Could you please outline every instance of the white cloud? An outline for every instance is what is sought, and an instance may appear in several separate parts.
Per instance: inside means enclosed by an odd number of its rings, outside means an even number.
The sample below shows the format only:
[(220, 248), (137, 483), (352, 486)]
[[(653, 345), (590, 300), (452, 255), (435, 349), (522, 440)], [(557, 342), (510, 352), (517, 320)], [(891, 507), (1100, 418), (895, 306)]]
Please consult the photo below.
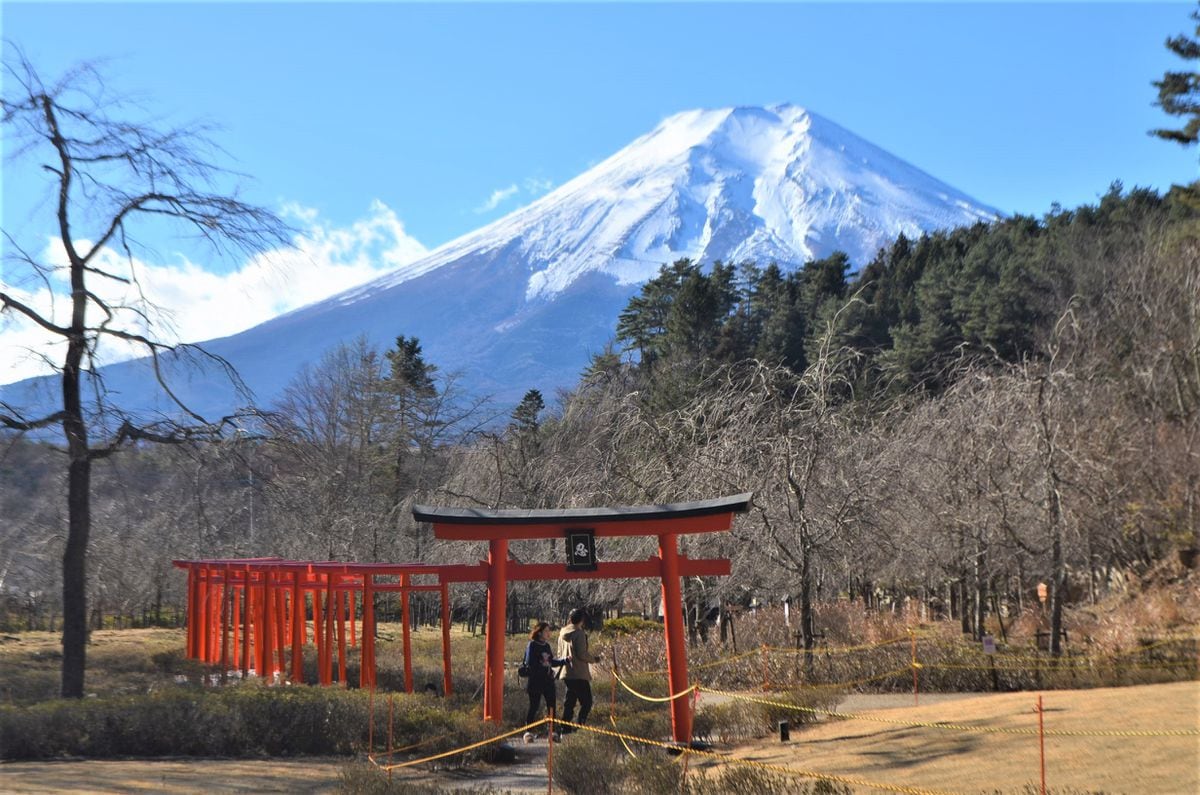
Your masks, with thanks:
[(513, 196), (519, 192), (519, 188), (515, 183), (505, 188), (495, 190), (485, 202), (474, 210), (477, 213), (483, 213), (493, 210), (500, 204)]
[[(138, 283), (135, 287), (93, 277), (89, 286), (112, 306), (150, 305), (162, 308), (142, 317), (131, 309), (121, 310), (114, 327), (151, 336), (164, 342), (196, 342), (231, 335), (271, 318), (368, 281), (422, 257), (428, 250), (405, 231), (403, 224), (392, 210), (376, 199), (366, 216), (343, 228), (324, 223), (315, 210), (290, 204), (283, 213), (303, 227), (292, 249), (277, 249), (255, 255), (231, 273), (215, 273), (180, 256), (175, 263), (132, 262), (112, 250), (102, 251), (95, 265), (108, 272), (134, 275)], [(52, 335), (9, 311), (0, 318), (0, 384), (51, 372), (50, 362), (61, 362), (63, 345), (47, 343)], [(25, 289), (9, 283), (5, 288), (13, 297), (63, 323), (69, 318), (63, 270), (50, 290), (42, 283)], [(119, 343), (107, 342), (98, 354), (101, 363), (111, 363), (145, 353)], [(43, 256), (51, 264), (64, 264), (63, 254), (52, 238)], [(95, 309), (88, 320), (96, 324)], [(146, 300), (140, 302), (139, 286)]]
[(554, 187), (554, 183), (549, 179), (538, 177), (528, 177), (521, 181), (520, 187), (515, 183), (503, 188), (495, 190), (484, 203), (472, 210), (478, 214), (489, 212), (495, 209), (501, 204), (519, 194), (524, 194), (530, 197), (535, 198), (548, 192)]
[(536, 196), (549, 192), (554, 186), (553, 181), (549, 179), (536, 177), (530, 177), (523, 181), (524, 189), (530, 194)]

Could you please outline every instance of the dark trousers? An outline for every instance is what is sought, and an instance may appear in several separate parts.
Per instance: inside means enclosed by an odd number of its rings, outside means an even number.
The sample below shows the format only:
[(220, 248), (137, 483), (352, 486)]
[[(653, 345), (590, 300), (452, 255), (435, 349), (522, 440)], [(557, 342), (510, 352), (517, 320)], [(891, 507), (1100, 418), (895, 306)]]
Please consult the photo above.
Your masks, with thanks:
[(563, 720), (570, 722), (574, 722), (573, 718), (577, 701), (579, 705), (578, 723), (582, 724), (586, 723), (592, 707), (593, 700), (590, 681), (581, 679), (566, 679), (566, 693), (564, 703)]
[(545, 702), (547, 714), (552, 716), (555, 712), (556, 696), (555, 684), (553, 680), (548, 680), (544, 683), (530, 684), (528, 687), (529, 705), (526, 717), (525, 723), (529, 724), (535, 721), (542, 701)]

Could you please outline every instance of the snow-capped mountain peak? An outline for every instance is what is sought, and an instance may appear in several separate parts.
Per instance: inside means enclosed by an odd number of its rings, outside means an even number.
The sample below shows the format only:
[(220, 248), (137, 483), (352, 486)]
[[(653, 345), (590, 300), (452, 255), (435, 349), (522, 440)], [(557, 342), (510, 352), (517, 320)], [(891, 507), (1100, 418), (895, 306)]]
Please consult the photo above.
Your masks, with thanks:
[(472, 253), (507, 249), (527, 265), (526, 300), (551, 299), (588, 271), (609, 274), (621, 284), (637, 284), (654, 275), (661, 264), (680, 258), (773, 261), (793, 265), (843, 249), (858, 266), (901, 232), (910, 235), (994, 218), (998, 213), (817, 114), (792, 104), (764, 107), (742, 107), (679, 112), (593, 168), (512, 214), (435, 250), (429, 256), (381, 280), (380, 286), (398, 284)]

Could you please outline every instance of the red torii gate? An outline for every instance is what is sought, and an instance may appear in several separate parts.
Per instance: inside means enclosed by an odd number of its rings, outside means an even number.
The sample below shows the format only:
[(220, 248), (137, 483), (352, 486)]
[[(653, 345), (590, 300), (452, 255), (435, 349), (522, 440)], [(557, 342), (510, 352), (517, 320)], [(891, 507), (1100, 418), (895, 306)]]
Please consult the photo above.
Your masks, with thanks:
[[(588, 578), (661, 578), (670, 696), (682, 693), (689, 688), (680, 577), (729, 575), (731, 566), (727, 559), (692, 560), (678, 553), (677, 536), (681, 534), (727, 531), (732, 527), (733, 513), (746, 513), (752, 494), (745, 493), (725, 498), (663, 505), (610, 507), (589, 509), (493, 510), (413, 506), (414, 518), (431, 523), (437, 539), (489, 541), (489, 559), (479, 565), (487, 570), (487, 620), (483, 719), (498, 722), (502, 721), (507, 581)], [(641, 562), (598, 562), (593, 547), (577, 561), (571, 548), (577, 541), (590, 545), (592, 537), (651, 535), (658, 536), (659, 554)], [(568, 538), (568, 564), (527, 564), (509, 560), (508, 541), (513, 540), (562, 538)], [(691, 741), (692, 713), (686, 697), (671, 700), (673, 737), (679, 743)]]
[[(188, 572), (186, 655), (220, 667), (223, 672), (237, 667), (245, 677), (251, 669), (268, 678), (289, 668), (285, 650), (290, 646), (291, 681), (304, 682), (303, 649), (309, 638), (307, 614), (312, 614), (311, 637), (317, 651), (317, 681), (328, 685), (334, 681), (334, 654), (337, 650), (337, 680), (346, 684), (347, 619), (350, 646), (360, 645), (360, 687), (376, 687), (374, 593), (397, 591), (400, 595), (406, 692), (413, 692), (409, 611), (410, 592), (435, 591), (441, 594), (444, 693), (453, 693), (449, 633), (450, 625), (448, 585), (455, 582), (482, 581), (487, 577), (483, 565), (383, 564), (290, 561), (277, 558), (175, 560), (173, 565)], [(361, 635), (355, 633), (355, 596), (361, 594)], [(435, 584), (414, 584), (413, 576), (436, 575)], [(395, 582), (376, 582), (379, 576), (395, 578)]]
[[(444, 693), (452, 693), (448, 584), (487, 581), (488, 616), (484, 690), (484, 718), (499, 723), (502, 717), (507, 581), (590, 578), (660, 578), (662, 585), (669, 686), (672, 697), (687, 690), (688, 678), (680, 577), (729, 575), (728, 559), (691, 560), (677, 552), (678, 534), (726, 531), (732, 526), (732, 513), (747, 511), (751, 494), (667, 505), (555, 510), (490, 510), (414, 506), (414, 518), (432, 523), (436, 537), (451, 540), (488, 540), (489, 558), (476, 564), (376, 564), (290, 561), (277, 558), (178, 560), (173, 565), (188, 572), (186, 656), (247, 674), (251, 668), (266, 678), (287, 670), (286, 647), (291, 646), (291, 681), (304, 682), (303, 647), (308, 641), (308, 614), (312, 608), (312, 639), (317, 650), (319, 684), (332, 684), (334, 649), (338, 658), (338, 682), (346, 683), (347, 617), (349, 621), (349, 645), (355, 645), (355, 594), (361, 594), (360, 687), (376, 687), (374, 593), (400, 592), (406, 691), (413, 692), (408, 594), (413, 591), (438, 591), (441, 596)], [(593, 537), (657, 535), (660, 553), (642, 562), (600, 562), (595, 559)], [(523, 564), (508, 558), (508, 540), (568, 538), (569, 564)], [(680, 743), (691, 739), (692, 714), (686, 698), (672, 699), (673, 737)], [(413, 576), (435, 575), (437, 584), (414, 584)], [(581, 556), (573, 555), (576, 539), (587, 547)], [(397, 578), (395, 582), (376, 582), (378, 576)]]

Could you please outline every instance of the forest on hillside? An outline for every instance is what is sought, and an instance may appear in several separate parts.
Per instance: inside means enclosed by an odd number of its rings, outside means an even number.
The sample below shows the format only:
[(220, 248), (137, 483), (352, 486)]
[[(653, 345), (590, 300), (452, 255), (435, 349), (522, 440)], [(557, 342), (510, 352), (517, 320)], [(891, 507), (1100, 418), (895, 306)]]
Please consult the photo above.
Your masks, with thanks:
[[(1064, 604), (1096, 602), (1163, 565), (1194, 567), (1200, 542), (1200, 234), (1195, 200), (1185, 188), (1166, 195), (1114, 185), (1096, 204), (895, 241), (866, 264), (836, 254), (789, 273), (771, 263), (671, 262), (628, 303), (610, 348), (594, 356), (574, 389), (549, 397), (532, 389), (512, 412), (466, 392), (454, 374), (440, 371), (398, 322), (396, 346), (383, 352), (361, 341), (332, 348), (300, 374), (254, 432), (207, 444), (133, 445), (95, 462), (87, 597), (93, 623), (173, 621), (183, 601), (184, 576), (170, 566), (172, 558), (276, 556), (326, 560), (472, 562), (486, 556), (483, 548), (438, 542), (410, 513), (418, 504), (538, 508), (663, 503), (752, 491), (753, 506), (729, 534), (687, 537), (682, 552), (693, 557), (728, 556), (732, 577), (688, 580), (684, 595), (695, 616), (716, 605), (789, 602), (799, 613), (803, 644), (812, 647), (820, 603), (847, 599), (877, 610), (911, 599), (979, 637), (989, 612), (1020, 610), (1046, 582), (1051, 620), (1060, 625)], [(6, 630), (51, 626), (61, 612), (61, 558), (66, 533), (63, 452), (48, 443), (11, 433), (0, 438), (0, 622)], [(511, 602), (530, 615), (556, 616), (578, 603), (651, 614), (659, 607), (656, 581), (567, 582), (515, 584)], [(652, 539), (600, 539), (601, 560), (636, 560), (653, 555)], [(514, 542), (511, 553), (522, 561), (562, 561), (560, 542)], [(482, 584), (453, 591), (460, 616), (481, 609)]]

